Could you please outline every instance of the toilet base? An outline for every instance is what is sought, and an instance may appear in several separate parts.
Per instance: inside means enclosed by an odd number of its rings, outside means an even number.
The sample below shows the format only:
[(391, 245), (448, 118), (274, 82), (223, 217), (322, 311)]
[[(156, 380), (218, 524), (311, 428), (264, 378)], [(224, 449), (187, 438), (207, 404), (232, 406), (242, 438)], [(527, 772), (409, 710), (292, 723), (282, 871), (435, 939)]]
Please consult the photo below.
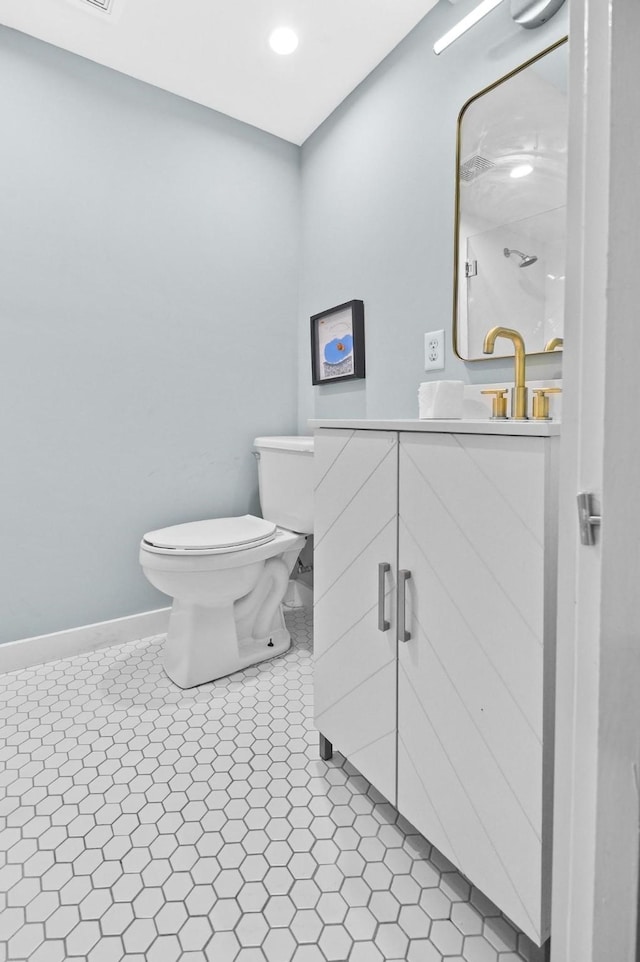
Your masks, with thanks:
[(276, 630), (264, 639), (258, 639), (250, 638), (238, 641), (241, 663), (241, 669), (281, 655), (291, 647), (291, 636), (287, 629), (283, 627)]
[(290, 647), (290, 636), (285, 624), (282, 606), (292, 570), (306, 537), (279, 527), (272, 542), (219, 554), (173, 555), (141, 544), (140, 559), (144, 573), (153, 586), (173, 598), (163, 662), (167, 676), (181, 688), (190, 688), (210, 682), (281, 654)]
[(175, 599), (171, 612), (167, 637), (164, 648), (163, 667), (168, 677), (181, 688), (186, 689), (204, 684), (282, 654), (290, 648), (291, 639), (280, 611), (273, 629), (263, 638), (246, 637), (238, 639), (233, 605), (217, 608), (207, 607), (183, 602)]
[(207, 683), (281, 654), (290, 647), (291, 639), (285, 624), (281, 603), (288, 585), (288, 576), (293, 563), (290, 557), (272, 557), (266, 561), (252, 589), (240, 599), (213, 606), (175, 598), (172, 606), (163, 662), (166, 675), (181, 688), (189, 688)]

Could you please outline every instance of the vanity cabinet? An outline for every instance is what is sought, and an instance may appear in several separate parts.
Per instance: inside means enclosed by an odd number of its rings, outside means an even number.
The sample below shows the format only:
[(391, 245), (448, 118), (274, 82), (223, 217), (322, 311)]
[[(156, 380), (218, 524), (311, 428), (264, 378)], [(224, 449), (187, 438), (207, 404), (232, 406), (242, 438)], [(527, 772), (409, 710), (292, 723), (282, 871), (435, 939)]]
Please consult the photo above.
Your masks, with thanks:
[[(397, 663), (396, 633), (390, 628), (380, 632), (378, 625), (379, 608), (384, 608), (384, 619), (391, 625), (395, 620), (395, 577), (397, 546), (397, 436), (390, 432), (328, 430), (316, 435), (314, 457), (316, 481), (314, 511), (314, 698), (316, 727), (391, 801), (396, 799)], [(384, 574), (383, 594), (379, 602), (379, 564), (390, 566)]]
[(533, 940), (541, 944), (549, 935), (550, 890), (558, 437), (502, 435), (431, 430), (406, 432), (323, 428), (316, 432), (315, 577), (316, 597), (314, 619), (316, 725), (320, 732), (431, 842)]

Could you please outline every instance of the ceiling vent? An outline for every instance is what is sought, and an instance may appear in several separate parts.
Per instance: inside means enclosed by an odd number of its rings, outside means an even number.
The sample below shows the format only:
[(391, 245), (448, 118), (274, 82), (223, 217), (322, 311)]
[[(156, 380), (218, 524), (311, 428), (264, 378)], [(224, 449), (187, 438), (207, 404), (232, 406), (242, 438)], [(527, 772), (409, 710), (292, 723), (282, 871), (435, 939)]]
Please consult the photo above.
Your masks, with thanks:
[(476, 154), (461, 164), (459, 169), (460, 179), (464, 182), (470, 182), (496, 166), (493, 162), (488, 159)]
[(84, 2), (92, 7), (100, 9), (106, 13), (110, 12), (113, 0), (82, 0)]

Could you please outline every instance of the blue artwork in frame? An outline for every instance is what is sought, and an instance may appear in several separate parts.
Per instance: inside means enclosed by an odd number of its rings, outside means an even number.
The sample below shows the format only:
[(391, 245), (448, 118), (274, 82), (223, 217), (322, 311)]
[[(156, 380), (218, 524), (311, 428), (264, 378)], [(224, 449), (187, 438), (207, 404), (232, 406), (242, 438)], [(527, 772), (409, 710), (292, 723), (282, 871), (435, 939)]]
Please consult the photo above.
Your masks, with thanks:
[(362, 300), (353, 300), (311, 316), (312, 384), (318, 384), (355, 379), (365, 378), (364, 325), (364, 305)]

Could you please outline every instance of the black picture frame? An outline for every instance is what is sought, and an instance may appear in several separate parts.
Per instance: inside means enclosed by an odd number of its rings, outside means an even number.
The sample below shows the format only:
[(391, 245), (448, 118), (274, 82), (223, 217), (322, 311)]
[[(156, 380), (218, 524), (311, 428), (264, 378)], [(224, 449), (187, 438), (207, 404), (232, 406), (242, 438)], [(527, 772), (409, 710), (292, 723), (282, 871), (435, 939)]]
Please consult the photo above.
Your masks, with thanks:
[(312, 384), (317, 385), (365, 378), (364, 309), (363, 300), (352, 300), (311, 316), (311, 342)]

